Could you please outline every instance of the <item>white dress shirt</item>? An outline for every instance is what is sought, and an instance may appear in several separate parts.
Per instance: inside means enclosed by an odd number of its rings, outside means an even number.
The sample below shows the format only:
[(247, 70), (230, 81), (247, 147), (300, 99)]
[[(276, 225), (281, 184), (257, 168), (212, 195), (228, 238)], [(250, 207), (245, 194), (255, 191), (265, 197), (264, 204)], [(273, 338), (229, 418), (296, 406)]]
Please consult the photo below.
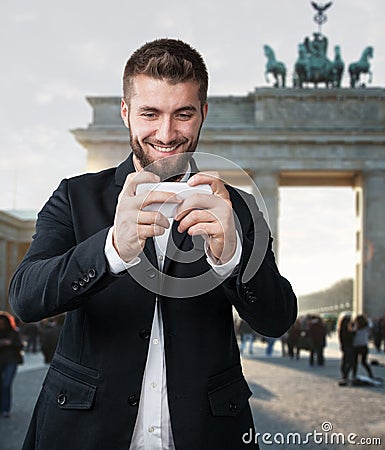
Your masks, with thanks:
[[(160, 302), (157, 296), (156, 301), (145, 370), (143, 378), (137, 418), (129, 450), (175, 450), (172, 432), (168, 405), (166, 371), (163, 332), (163, 325)], [(120, 258), (113, 246), (112, 239), (112, 227), (106, 239), (105, 254), (112, 273), (118, 273), (127, 270), (141, 262), (139, 257), (134, 258), (131, 262), (127, 263)], [(240, 260), (242, 248), (240, 239), (237, 232), (237, 247), (233, 258), (225, 264), (221, 265), (214, 264), (208, 256), (206, 246), (205, 248), (207, 260), (219, 276), (225, 277), (232, 272)], [(159, 270), (163, 271), (163, 267), (167, 245), (173, 219), (170, 219), (170, 226), (163, 235), (154, 238), (154, 242), (158, 260)]]

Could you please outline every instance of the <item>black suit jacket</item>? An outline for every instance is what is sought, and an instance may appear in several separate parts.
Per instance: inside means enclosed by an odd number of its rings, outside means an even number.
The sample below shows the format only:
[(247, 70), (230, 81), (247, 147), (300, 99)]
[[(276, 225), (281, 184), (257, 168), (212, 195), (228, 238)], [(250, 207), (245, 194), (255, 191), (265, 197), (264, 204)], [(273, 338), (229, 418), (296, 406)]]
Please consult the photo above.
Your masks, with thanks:
[[(269, 231), (252, 197), (228, 187), (242, 238), (242, 260), (232, 275), (211, 289), (193, 297), (174, 298), (168, 294), (174, 285), (161, 277), (157, 270), (154, 247), (151, 239), (147, 240), (141, 263), (135, 268), (142, 281), (133, 273), (111, 274), (104, 253), (105, 239), (113, 221), (118, 196), (128, 173), (134, 171), (131, 155), (120, 167), (64, 180), (40, 212), (33, 241), (10, 285), (10, 302), (17, 315), (24, 321), (35, 321), (67, 311), (66, 319), (54, 358), (37, 403), (24, 446), (24, 450), (95, 450), (128, 450), (137, 414), (155, 304), (154, 290), (158, 290), (163, 318), (169, 406), (176, 450), (236, 450), (255, 446), (242, 444), (242, 437), (253, 425), (248, 399), (251, 393), (243, 376), (233, 324), (232, 307), (257, 331), (263, 335), (281, 336), (296, 318), (296, 299), (288, 281), (279, 274), (271, 248), (271, 239), (263, 253), (263, 261), (254, 275), (245, 281), (244, 274), (256, 235)], [(203, 254), (193, 262), (184, 264), (168, 258), (163, 271), (178, 283), (211, 270)], [(179, 234), (174, 223), (173, 235), (181, 252), (199, 246), (185, 233)]]

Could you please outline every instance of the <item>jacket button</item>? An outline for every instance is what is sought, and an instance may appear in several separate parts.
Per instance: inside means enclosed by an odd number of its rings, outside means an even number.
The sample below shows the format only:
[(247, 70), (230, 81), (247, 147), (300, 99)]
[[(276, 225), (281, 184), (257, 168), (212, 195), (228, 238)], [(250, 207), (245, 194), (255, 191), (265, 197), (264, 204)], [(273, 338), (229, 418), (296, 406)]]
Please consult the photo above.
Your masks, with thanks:
[(139, 399), (134, 395), (132, 395), (128, 397), (128, 404), (133, 407), (137, 406), (139, 402)]
[(84, 274), (82, 278), (84, 282), (88, 283), (90, 280), (90, 278), (88, 274)]
[(83, 285), (84, 287), (86, 283), (85, 282), (83, 279), (84, 278), (80, 278), (78, 281), (79, 286), (83, 287)]
[(245, 294), (250, 294), (252, 292), (250, 288), (246, 285), (244, 283), (243, 288), (243, 290)]
[(140, 330), (139, 334), (141, 338), (145, 340), (149, 340), (151, 333), (152, 332), (148, 329), (143, 329), (141, 330)]
[(96, 274), (96, 273), (95, 269), (91, 268), (90, 270), (89, 268), (88, 274), (89, 278), (95, 278)]
[(235, 414), (237, 410), (237, 404), (233, 402), (230, 402), (229, 405), (229, 409), (231, 413)]
[(74, 281), (71, 286), (72, 290), (76, 291), (79, 290), (79, 284), (75, 281)]
[(57, 403), (62, 406), (66, 403), (67, 399), (67, 397), (63, 394), (59, 394), (57, 398)]

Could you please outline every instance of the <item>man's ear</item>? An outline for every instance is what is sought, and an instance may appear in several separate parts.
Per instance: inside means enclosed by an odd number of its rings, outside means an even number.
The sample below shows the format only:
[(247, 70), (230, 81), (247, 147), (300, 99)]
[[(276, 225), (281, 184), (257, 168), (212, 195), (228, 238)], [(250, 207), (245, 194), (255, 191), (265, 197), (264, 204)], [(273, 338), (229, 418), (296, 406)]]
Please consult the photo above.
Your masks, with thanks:
[(121, 102), (121, 107), (120, 112), (121, 110), (121, 116), (125, 126), (128, 128), (129, 128), (129, 108), (125, 100), (122, 97)]
[(203, 107), (202, 110), (203, 116), (203, 120), (204, 122), (206, 118), (208, 113), (208, 102), (206, 102)]

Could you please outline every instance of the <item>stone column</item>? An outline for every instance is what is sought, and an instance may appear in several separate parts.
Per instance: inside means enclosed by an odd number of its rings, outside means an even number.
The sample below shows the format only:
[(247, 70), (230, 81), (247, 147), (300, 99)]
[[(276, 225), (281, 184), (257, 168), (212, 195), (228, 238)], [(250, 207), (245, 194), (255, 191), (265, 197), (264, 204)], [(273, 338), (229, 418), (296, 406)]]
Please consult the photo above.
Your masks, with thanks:
[(362, 210), (362, 289), (362, 311), (367, 314), (370, 318), (376, 318), (385, 314), (385, 171), (371, 171), (363, 173), (362, 182), (363, 195)]
[[(252, 177), (254, 182), (261, 194), (266, 206), (268, 218), (265, 218), (269, 224), (273, 239), (273, 250), (277, 259), (278, 253), (278, 227), (279, 205), (279, 173), (274, 171), (259, 170), (261, 171), (254, 171)], [(258, 199), (257, 195), (257, 203), (259, 204)], [(261, 205), (259, 205), (262, 210), (263, 211)]]

